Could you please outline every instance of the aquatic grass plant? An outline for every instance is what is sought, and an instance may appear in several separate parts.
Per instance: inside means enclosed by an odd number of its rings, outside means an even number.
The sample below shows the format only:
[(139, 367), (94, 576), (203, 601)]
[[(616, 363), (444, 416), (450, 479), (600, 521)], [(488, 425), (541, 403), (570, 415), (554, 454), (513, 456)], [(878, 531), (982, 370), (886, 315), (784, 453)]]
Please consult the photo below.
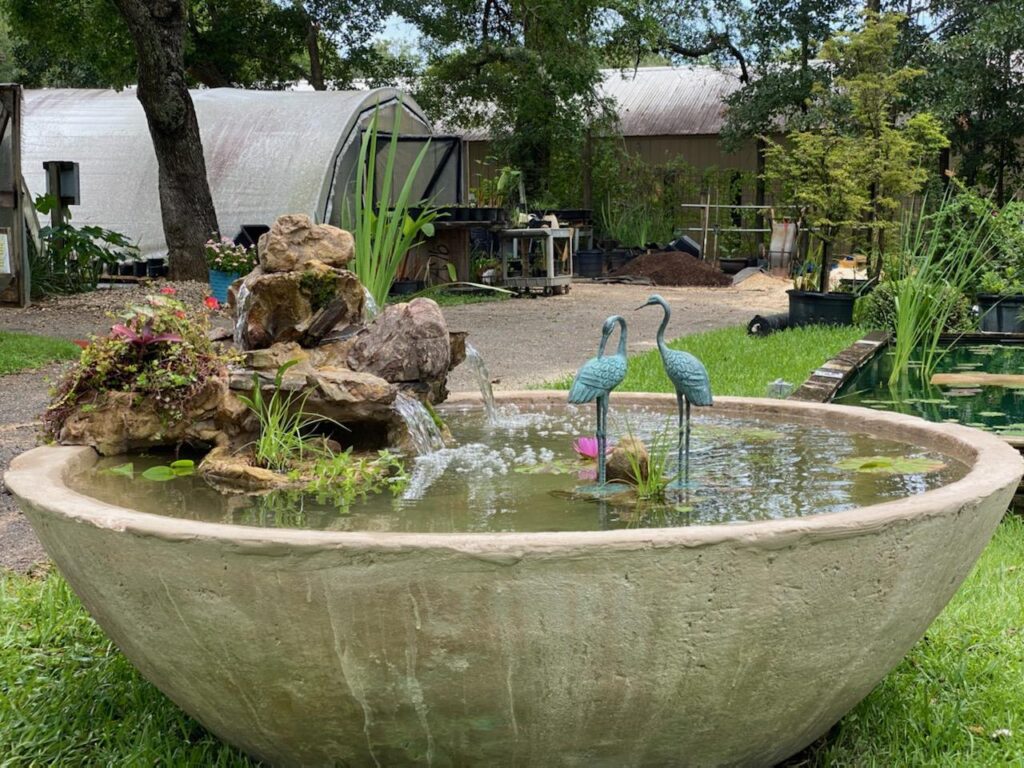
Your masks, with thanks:
[(894, 281), (895, 337), (892, 345), (893, 365), (888, 384), (895, 386), (907, 377), (912, 359), (920, 360), (922, 379), (928, 380), (942, 354), (940, 338), (965, 293), (975, 285), (988, 264), (988, 256), (992, 249), (991, 230), (983, 218), (954, 220), (957, 210), (954, 192), (948, 192), (937, 210), (930, 214), (923, 204), (915, 219), (908, 217), (903, 226), (902, 258), (896, 261), (898, 273)]
[[(418, 241), (421, 235), (431, 236), (434, 230), (433, 223), (439, 213), (428, 203), (411, 199), (413, 186), (429, 147), (429, 142), (422, 147), (396, 191), (395, 175), (402, 109), (396, 109), (390, 137), (385, 154), (380, 193), (376, 198), (379, 111), (375, 111), (361, 140), (358, 158), (354, 198), (349, 205), (342, 205), (343, 220), (351, 213), (352, 222), (342, 221), (345, 228), (353, 230), (355, 257), (350, 267), (369, 292), (379, 308), (384, 306), (390, 289), (408, 252)], [(409, 212), (414, 205), (420, 207), (414, 216)]]
[[(627, 422), (627, 438), (621, 442), (619, 446), (625, 446), (625, 453), (630, 469), (631, 481), (637, 500), (643, 502), (664, 500), (668, 486), (680, 477), (682, 469), (677, 467), (675, 474), (669, 475), (668, 470), (671, 458), (675, 451), (677, 437), (676, 430), (662, 430), (653, 434), (648, 444), (637, 438)], [(636, 450), (628, 449), (633, 445), (646, 448), (646, 458)]]
[[(786, 330), (763, 337), (749, 336), (742, 325), (728, 328), (698, 333), (675, 339), (668, 344), (672, 349), (682, 349), (696, 355), (707, 366), (715, 395), (765, 397), (770, 384), (779, 378), (799, 386), (822, 363), (863, 336), (863, 330), (855, 327), (825, 326), (808, 326)], [(615, 391), (675, 392), (674, 388), (665, 373), (657, 349), (629, 356), (627, 377)], [(571, 375), (540, 386), (567, 390), (571, 383)]]
[(264, 396), (259, 374), (253, 373), (253, 387), (249, 396), (237, 395), (259, 421), (259, 433), (253, 444), (254, 455), (258, 465), (277, 471), (288, 471), (296, 461), (321, 450), (308, 440), (309, 428), (318, 423), (332, 421), (324, 417), (308, 413), (303, 409), (311, 391), (297, 392), (284, 392), (283, 385), (284, 374), (300, 360), (291, 360), (278, 367), (273, 384), (273, 391), (268, 399)]
[(4, 375), (36, 369), (53, 362), (78, 359), (82, 349), (70, 341), (37, 335), (0, 331), (0, 375)]

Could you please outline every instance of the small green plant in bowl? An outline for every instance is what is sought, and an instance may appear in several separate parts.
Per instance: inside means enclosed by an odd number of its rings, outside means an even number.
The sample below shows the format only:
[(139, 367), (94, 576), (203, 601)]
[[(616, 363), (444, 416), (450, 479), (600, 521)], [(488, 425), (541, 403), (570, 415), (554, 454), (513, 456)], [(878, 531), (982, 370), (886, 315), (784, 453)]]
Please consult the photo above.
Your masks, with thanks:
[(297, 461), (302, 461), (305, 457), (323, 450), (320, 446), (307, 439), (311, 427), (322, 422), (329, 422), (341, 426), (327, 418), (306, 412), (304, 406), (310, 394), (308, 390), (301, 393), (285, 392), (282, 385), (285, 374), (300, 361), (292, 360), (280, 365), (276, 372), (272, 392), (268, 398), (264, 396), (259, 374), (253, 373), (253, 388), (249, 396), (239, 395), (240, 399), (256, 417), (259, 423), (259, 434), (253, 444), (254, 458), (258, 465), (275, 471), (284, 472), (290, 470)]

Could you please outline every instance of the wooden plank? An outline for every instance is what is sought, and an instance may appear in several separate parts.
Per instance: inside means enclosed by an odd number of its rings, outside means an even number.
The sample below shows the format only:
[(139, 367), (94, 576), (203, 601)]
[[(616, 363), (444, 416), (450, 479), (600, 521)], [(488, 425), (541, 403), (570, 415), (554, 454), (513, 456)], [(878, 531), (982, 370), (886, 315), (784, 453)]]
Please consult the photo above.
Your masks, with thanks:
[(931, 379), (931, 384), (941, 386), (967, 386), (1024, 387), (1024, 375), (1006, 374), (997, 374), (981, 372), (967, 372), (963, 373), (942, 373), (934, 374)]

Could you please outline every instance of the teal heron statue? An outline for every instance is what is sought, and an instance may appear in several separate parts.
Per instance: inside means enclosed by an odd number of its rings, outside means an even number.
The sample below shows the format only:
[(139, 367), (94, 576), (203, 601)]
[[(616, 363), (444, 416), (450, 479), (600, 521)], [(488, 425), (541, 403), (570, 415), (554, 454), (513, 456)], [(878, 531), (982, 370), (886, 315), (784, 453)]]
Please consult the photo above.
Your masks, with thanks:
[(683, 474), (683, 484), (689, 483), (690, 420), (690, 405), (703, 406), (712, 406), (713, 400), (708, 372), (702, 362), (693, 355), (684, 351), (667, 348), (664, 335), (671, 316), (670, 306), (660, 295), (654, 294), (637, 310), (647, 306), (660, 305), (663, 310), (663, 318), (657, 332), (657, 343), (665, 371), (676, 390), (679, 424), (679, 441), (677, 449), (677, 466)]
[[(625, 377), (627, 368), (627, 324), (622, 316), (616, 315), (605, 319), (597, 355), (584, 363), (577, 372), (569, 392), (568, 401), (574, 404), (583, 404), (596, 400), (597, 414), (597, 436), (598, 484), (602, 487), (606, 482), (607, 424), (608, 399), (611, 391), (622, 382)], [(620, 327), (617, 352), (611, 355), (603, 354), (617, 323)]]

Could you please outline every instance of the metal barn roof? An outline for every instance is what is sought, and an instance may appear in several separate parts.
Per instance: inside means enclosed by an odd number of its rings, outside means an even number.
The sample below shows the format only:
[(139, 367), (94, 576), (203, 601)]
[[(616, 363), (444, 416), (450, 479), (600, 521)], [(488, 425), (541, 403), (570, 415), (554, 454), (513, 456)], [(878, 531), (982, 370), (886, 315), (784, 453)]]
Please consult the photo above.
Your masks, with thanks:
[[(221, 231), (231, 237), (244, 224), (269, 223), (282, 213), (305, 212), (320, 221), (330, 220), (338, 196), (354, 172), (360, 127), (367, 122), (379, 103), (381, 128), (388, 131), (400, 93), (394, 89), (310, 92), (253, 91), (226, 88), (192, 91), (203, 144), (207, 173)], [(82, 205), (71, 208), (74, 224), (93, 224), (122, 232), (139, 243), (143, 254), (165, 252), (157, 182), (157, 163), (143, 110), (133, 89), (120, 92), (101, 90), (55, 89), (25, 91), (22, 151), (22, 171), (33, 195), (45, 192), (44, 160), (62, 160), (79, 162)], [(433, 133), (429, 121), (411, 98), (403, 95), (403, 133)]]
[[(738, 75), (711, 67), (664, 67), (639, 68), (635, 70), (604, 70), (600, 94), (615, 99), (622, 135), (627, 136), (717, 135), (724, 124), (725, 98), (741, 86)], [(473, 129), (459, 132), (468, 141), (488, 140), (487, 129)]]

